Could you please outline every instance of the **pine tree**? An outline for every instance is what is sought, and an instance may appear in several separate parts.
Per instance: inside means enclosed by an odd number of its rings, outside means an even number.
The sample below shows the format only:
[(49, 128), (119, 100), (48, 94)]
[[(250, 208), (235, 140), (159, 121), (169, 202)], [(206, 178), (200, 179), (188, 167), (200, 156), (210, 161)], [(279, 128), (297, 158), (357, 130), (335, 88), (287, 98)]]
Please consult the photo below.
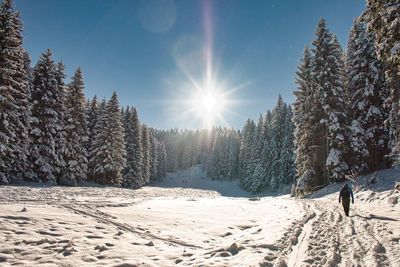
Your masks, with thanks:
[(141, 184), (142, 186), (148, 184), (150, 179), (150, 135), (148, 127), (146, 125), (142, 125), (141, 130), (142, 151), (143, 155), (142, 159), (141, 178)]
[(264, 117), (265, 117), (263, 125), (263, 140), (261, 156), (261, 165), (263, 168), (264, 177), (263, 184), (262, 183), (261, 187), (263, 190), (269, 188), (273, 171), (273, 151), (272, 147), (273, 139), (272, 141), (273, 136), (272, 119), (272, 114), (270, 110), (267, 110)]
[(15, 11), (11, 0), (4, 0), (0, 5), (0, 183), (8, 183), (12, 179), (22, 179), (29, 170), (28, 158), (29, 150), (28, 152), (29, 141), (28, 137), (30, 112), (29, 97), (29, 80), (26, 63), (27, 64), (26, 53), (22, 46), (22, 25), (20, 19), (19, 13)]
[(32, 129), (30, 133), (32, 142), (31, 147), (31, 155), (34, 166), (33, 166), (36, 176), (35, 180), (54, 183), (56, 184), (64, 164), (61, 153), (64, 142), (62, 138), (63, 126), (63, 117), (60, 116), (62, 110), (60, 106), (63, 100), (59, 84), (56, 78), (57, 72), (53, 61), (51, 51), (47, 49), (47, 53), (42, 54), (37, 64), (34, 69), (33, 75), (32, 94), (32, 114), (31, 125)]
[(261, 163), (257, 163), (253, 174), (251, 180), (251, 182), (248, 188), (248, 190), (254, 193), (258, 193), (262, 191), (264, 188), (264, 182), (266, 174), (265, 170), (262, 164)]
[(92, 151), (93, 155), (91, 160), (94, 164), (94, 173), (93, 173), (95, 180), (103, 184), (120, 185), (122, 182), (122, 172), (125, 167), (126, 160), (125, 157), (126, 156), (124, 135), (124, 129), (122, 123), (122, 117), (120, 111), (116, 92), (113, 92), (113, 94), (106, 106), (104, 111), (99, 117), (100, 121), (98, 125), (102, 127), (97, 134), (94, 143), (95, 149)]
[(219, 128), (215, 135), (214, 143), (212, 152), (211, 161), (209, 168), (209, 176), (216, 179), (223, 179), (229, 176), (229, 164), (228, 143), (228, 139), (224, 130)]
[(136, 108), (131, 107), (127, 107), (125, 111), (125, 132), (126, 142), (127, 162), (126, 167), (124, 173), (124, 183), (126, 187), (133, 188), (138, 188), (143, 185), (142, 181), (141, 173), (142, 159), (143, 155), (141, 139), (141, 128), (138, 117), (137, 113)]
[(239, 155), (239, 167), (240, 183), (242, 187), (246, 189), (250, 186), (249, 179), (251, 179), (254, 169), (253, 170), (250, 168), (251, 164), (251, 154), (253, 147), (253, 143), (255, 131), (256, 126), (253, 120), (248, 119), (243, 129), (242, 134), (242, 138)]
[(270, 156), (272, 158), (270, 168), (267, 174), (270, 179), (270, 190), (276, 190), (283, 181), (285, 177), (282, 177), (283, 171), (284, 162), (281, 154), (284, 148), (282, 147), (285, 135), (285, 125), (286, 119), (287, 105), (283, 101), (282, 97), (279, 95), (277, 103), (272, 112), (271, 131), (271, 140), (269, 144)]
[(291, 106), (289, 105), (286, 111), (284, 124), (285, 126), (284, 135), (282, 143), (281, 158), (282, 158), (281, 177), (282, 178), (281, 183), (287, 184), (294, 181), (296, 175), (295, 166), (294, 159), (295, 161), (294, 148), (294, 133), (293, 114)]
[(350, 137), (351, 152), (349, 157), (352, 172), (358, 172), (365, 170), (374, 171), (378, 169), (379, 164), (384, 160), (384, 156), (388, 153), (387, 149), (387, 134), (383, 126), (384, 121), (387, 115), (383, 107), (383, 103), (387, 95), (382, 67), (378, 61), (374, 46), (374, 33), (366, 33), (366, 26), (363, 16), (355, 20), (350, 34), (347, 49), (346, 63), (347, 77), (347, 88), (351, 104), (349, 115), (351, 120)]
[(385, 105), (389, 112), (389, 116), (385, 123), (389, 130), (390, 138), (390, 142), (389, 144), (392, 150), (392, 153), (397, 160), (400, 161), (400, 90), (400, 34), (399, 36), (400, 28), (400, 0), (394, 0), (380, 1), (378, 0), (367, 0), (367, 6), (368, 28), (375, 33), (375, 45), (378, 58), (385, 64), (385, 74), (389, 91), (389, 95), (385, 103)]
[(150, 131), (150, 181), (153, 182), (157, 181), (157, 173), (158, 157), (157, 148), (158, 142), (154, 135), (152, 131)]
[(58, 94), (55, 98), (55, 106), (54, 110), (57, 111), (59, 123), (56, 127), (57, 127), (57, 132), (55, 133), (55, 137), (57, 140), (56, 145), (55, 143), (56, 152), (59, 164), (54, 166), (54, 173), (57, 178), (57, 182), (62, 185), (76, 185), (76, 180), (71, 177), (66, 161), (66, 158), (70, 150), (69, 144), (67, 140), (67, 132), (68, 124), (72, 121), (67, 105), (68, 86), (66, 86), (65, 81), (66, 76), (65, 72), (65, 68), (64, 63), (60, 62), (55, 65), (55, 78), (57, 82), (58, 89), (57, 92)]
[(231, 178), (237, 178), (238, 176), (239, 153), (240, 145), (240, 137), (235, 130), (231, 129), (230, 128), (228, 135), (228, 161), (229, 165), (228, 170), (228, 177)]
[(191, 131), (185, 131), (185, 133), (182, 137), (181, 143), (182, 145), (182, 151), (181, 158), (180, 162), (181, 162), (180, 168), (183, 169), (191, 168), (193, 160), (192, 155), (193, 157), (192, 150), (192, 142), (193, 136)]
[[(100, 103), (96, 109), (95, 119), (92, 130), (90, 132), (91, 139), (90, 144), (88, 151), (88, 178), (94, 181), (99, 181), (99, 177), (95, 177), (98, 172), (96, 169), (98, 165), (102, 165), (101, 156), (97, 153), (100, 151), (100, 147), (104, 141), (100, 139), (100, 134), (103, 130), (106, 125), (105, 115), (106, 117), (106, 108), (107, 104), (104, 98)], [(94, 102), (92, 100), (92, 105)]]
[(72, 78), (72, 80), (67, 89), (67, 112), (69, 115), (69, 120), (68, 127), (66, 130), (68, 148), (68, 154), (65, 158), (69, 176), (69, 178), (75, 181), (75, 182), (87, 178), (87, 152), (86, 145), (88, 138), (88, 134), (86, 118), (86, 112), (84, 90), (84, 84), (81, 70), (79, 67)]
[(167, 157), (165, 147), (163, 142), (159, 142), (157, 146), (158, 157), (157, 172), (157, 180), (161, 181), (166, 175), (166, 167)]
[[(313, 66), (314, 78), (314, 82), (317, 95), (322, 106), (321, 119), (317, 121), (322, 123), (318, 131), (321, 142), (316, 144), (327, 147), (327, 154), (326, 163), (331, 179), (335, 180), (339, 180), (343, 179), (348, 166), (344, 159), (346, 154), (346, 145), (345, 141), (346, 133), (346, 116), (344, 112), (344, 96), (343, 85), (344, 81), (343, 72), (343, 54), (337, 39), (329, 31), (326, 27), (325, 19), (321, 19), (318, 25), (316, 32), (317, 38), (313, 41), (314, 49), (314, 61)], [(321, 183), (327, 183), (326, 179)]]
[(253, 143), (251, 154), (251, 167), (249, 168), (255, 169), (255, 166), (259, 163), (261, 159), (262, 145), (264, 140), (263, 139), (263, 131), (264, 125), (263, 127), (264, 119), (263, 117), (260, 113), (259, 118), (258, 123), (257, 123), (252, 143)]
[(88, 153), (88, 161), (89, 159), (90, 149), (93, 144), (95, 137), (95, 126), (98, 120), (99, 104), (97, 100), (97, 96), (94, 96), (92, 100), (90, 102), (88, 99), (88, 102), (86, 110), (87, 129), (88, 133), (88, 140), (86, 144), (86, 148)]
[(295, 158), (296, 172), (298, 177), (301, 177), (308, 169), (312, 168), (311, 156), (309, 150), (310, 146), (312, 145), (313, 137), (311, 133), (312, 128), (312, 119), (315, 115), (311, 112), (316, 110), (312, 109), (312, 103), (316, 101), (313, 98), (312, 56), (308, 47), (305, 46), (303, 58), (296, 74), (297, 91), (294, 92), (296, 99), (293, 105), (293, 121), (295, 128), (294, 132), (295, 154)]

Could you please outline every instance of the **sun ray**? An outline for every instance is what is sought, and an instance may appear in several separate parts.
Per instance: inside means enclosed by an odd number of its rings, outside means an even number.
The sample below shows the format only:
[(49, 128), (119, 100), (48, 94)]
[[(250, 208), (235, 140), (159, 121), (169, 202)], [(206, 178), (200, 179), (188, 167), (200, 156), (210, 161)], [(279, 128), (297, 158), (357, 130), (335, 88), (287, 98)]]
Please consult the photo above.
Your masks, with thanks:
[(166, 103), (168, 111), (172, 113), (170, 117), (175, 121), (175, 125), (180, 124), (201, 124), (201, 127), (210, 129), (214, 126), (230, 126), (226, 118), (226, 114), (238, 114), (233, 111), (234, 106), (241, 104), (243, 100), (235, 99), (235, 93), (240, 90), (248, 86), (251, 82), (242, 83), (231, 86), (235, 83), (233, 79), (221, 79), (220, 72), (220, 64), (215, 65), (214, 63), (219, 61), (214, 58), (213, 49), (213, 40), (212, 1), (204, 1), (203, 14), (204, 37), (203, 42), (194, 37), (183, 37), (178, 39), (174, 47), (174, 54), (177, 67), (176, 80), (168, 80), (168, 84), (176, 95), (172, 97), (172, 100)]

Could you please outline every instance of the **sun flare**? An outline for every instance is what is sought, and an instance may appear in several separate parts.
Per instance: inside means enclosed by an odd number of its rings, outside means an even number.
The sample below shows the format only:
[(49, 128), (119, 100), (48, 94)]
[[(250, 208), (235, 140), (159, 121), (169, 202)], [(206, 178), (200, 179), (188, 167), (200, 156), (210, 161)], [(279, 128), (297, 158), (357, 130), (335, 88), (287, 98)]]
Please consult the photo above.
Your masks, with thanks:
[(193, 94), (189, 96), (189, 101), (187, 101), (187, 110), (190, 110), (192, 114), (202, 121), (203, 127), (209, 128), (213, 126), (216, 122), (220, 121), (224, 114), (224, 110), (226, 112), (228, 100), (222, 89), (219, 89), (215, 86), (209, 85), (207, 86), (199, 87), (194, 90)]
[(233, 110), (239, 104), (243, 103), (243, 99), (235, 99), (235, 92), (247, 86), (248, 82), (239, 84), (236, 79), (234, 70), (222, 72), (219, 57), (215, 57), (213, 50), (213, 39), (212, 18), (210, 2), (204, 1), (204, 38), (202, 39), (195, 35), (182, 36), (177, 39), (173, 47), (173, 55), (178, 70), (165, 80), (172, 93), (169, 101), (165, 99), (166, 109), (171, 115), (171, 123), (184, 125), (189, 128), (205, 128), (210, 129), (215, 126), (220, 126), (231, 127), (229, 119), (235, 116), (241, 116)]
[(216, 105), (216, 99), (214, 95), (210, 93), (203, 95), (201, 101), (202, 105), (205, 109), (208, 112), (212, 112), (214, 109)]

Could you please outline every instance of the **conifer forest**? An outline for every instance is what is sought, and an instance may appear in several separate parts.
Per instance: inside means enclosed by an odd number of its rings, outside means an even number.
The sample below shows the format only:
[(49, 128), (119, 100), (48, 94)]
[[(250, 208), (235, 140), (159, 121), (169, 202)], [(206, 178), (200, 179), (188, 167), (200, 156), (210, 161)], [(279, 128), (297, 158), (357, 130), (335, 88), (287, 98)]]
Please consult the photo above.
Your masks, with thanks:
[(116, 90), (109, 99), (87, 98), (85, 94), (84, 70), (78, 67), (72, 77), (66, 78), (64, 63), (53, 61), (53, 51), (46, 48), (36, 63), (31, 62), (29, 54), (23, 47), (23, 15), (16, 10), (12, 0), (3, 0), (0, 8), (0, 182), (5, 184), (23, 180), (73, 186), (84, 180), (90, 180), (101, 184), (137, 188), (163, 179), (167, 172), (173, 172), (200, 164), (210, 178), (217, 180), (238, 179), (241, 187), (250, 192), (274, 191), (301, 178), (310, 189), (337, 181), (343, 181), (348, 175), (365, 174), (389, 167), (399, 159), (400, 147), (400, 34), (399, 1), (380, 1), (368, 0), (366, 10), (354, 19), (346, 47), (341, 46), (326, 20), (322, 18), (316, 26), (314, 39), (305, 47), (296, 74), (295, 102), (287, 103), (279, 96), (273, 109), (260, 111), (259, 118), (249, 118), (240, 129), (215, 126), (211, 128), (195, 130), (184, 129), (158, 130), (139, 121), (140, 111), (133, 106), (120, 106)]

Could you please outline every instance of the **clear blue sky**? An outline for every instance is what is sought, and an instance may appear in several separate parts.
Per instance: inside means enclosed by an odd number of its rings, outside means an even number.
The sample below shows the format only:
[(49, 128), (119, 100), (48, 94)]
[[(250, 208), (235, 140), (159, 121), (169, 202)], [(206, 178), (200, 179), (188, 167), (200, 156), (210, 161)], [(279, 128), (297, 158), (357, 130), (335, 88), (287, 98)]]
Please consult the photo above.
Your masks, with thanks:
[[(190, 119), (182, 120), (170, 111), (182, 92), (180, 80), (184, 80), (183, 69), (179, 67), (180, 59), (198, 48), (196, 44), (211, 43), (214, 66), (218, 66), (218, 77), (226, 83), (228, 88), (245, 85), (230, 96), (239, 102), (230, 108), (234, 113), (224, 113), (225, 120), (234, 128), (241, 128), (248, 117), (257, 119), (258, 115), (273, 107), (279, 93), (289, 102), (295, 100), (292, 93), (296, 86), (294, 82), (295, 72), (305, 45), (312, 41), (317, 21), (324, 16), (331, 31), (337, 34), (339, 40), (344, 47), (353, 18), (361, 13), (365, 6), (365, 0), (259, 0), (215, 0), (208, 3), (200, 1), (117, 0), (15, 0), (16, 8), (21, 11), (24, 25), (24, 45), (30, 53), (34, 64), (45, 49), (52, 48), (55, 60), (63, 60), (69, 77), (79, 65), (83, 69), (87, 96), (110, 97), (113, 90), (117, 91), (121, 104), (137, 106), (141, 120), (150, 126), (162, 129), (176, 127), (196, 128), (202, 126)], [(197, 58), (193, 56), (191, 64), (195, 64)]]

